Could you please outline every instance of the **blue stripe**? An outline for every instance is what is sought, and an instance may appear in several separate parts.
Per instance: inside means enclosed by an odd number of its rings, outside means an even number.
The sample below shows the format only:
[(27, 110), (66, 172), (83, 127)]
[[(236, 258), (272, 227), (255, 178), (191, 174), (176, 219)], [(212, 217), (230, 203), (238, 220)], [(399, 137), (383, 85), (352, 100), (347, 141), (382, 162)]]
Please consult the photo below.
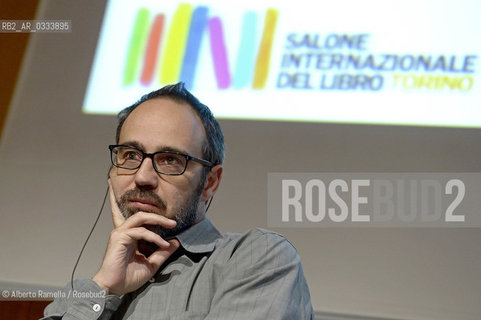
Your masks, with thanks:
[(184, 82), (187, 89), (191, 90), (193, 87), (194, 77), (199, 55), (201, 42), (203, 33), (207, 23), (208, 8), (204, 6), (199, 6), (194, 10), (191, 22), (185, 53), (183, 60), (183, 64), (180, 77), (180, 81)]
[(238, 89), (250, 84), (252, 80), (255, 64), (255, 49), (256, 39), (255, 35), (257, 20), (257, 13), (250, 11), (244, 14), (241, 35), (241, 39), (238, 51), (234, 74), (233, 87)]

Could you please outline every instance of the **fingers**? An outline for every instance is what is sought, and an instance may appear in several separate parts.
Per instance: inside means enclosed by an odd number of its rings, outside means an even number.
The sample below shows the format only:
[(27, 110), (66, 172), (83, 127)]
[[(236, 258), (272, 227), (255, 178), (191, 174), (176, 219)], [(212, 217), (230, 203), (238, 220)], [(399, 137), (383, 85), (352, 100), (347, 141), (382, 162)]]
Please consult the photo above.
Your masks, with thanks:
[(143, 227), (139, 227), (135, 228), (128, 229), (128, 230), (124, 233), (132, 239), (137, 241), (139, 240), (143, 240), (156, 244), (159, 248), (163, 249), (167, 249), (170, 247), (170, 243), (163, 239), (158, 234)]
[(117, 204), (113, 190), (110, 178), (108, 179), (109, 189), (109, 198), (112, 212), (112, 216), (113, 222), (115, 228), (119, 227), (125, 220)]
[(162, 249), (166, 249), (170, 247), (169, 243), (156, 233), (149, 228), (149, 226), (161, 226), (167, 228), (172, 228), (176, 226), (176, 221), (164, 217), (157, 214), (145, 212), (138, 212), (126, 220), (118, 227), (113, 230), (111, 236), (111, 240), (112, 244), (116, 243), (121, 244), (124, 246), (130, 246), (135, 242), (142, 240), (156, 245)]
[(148, 258), (149, 263), (150, 263), (155, 270), (158, 270), (163, 263), (180, 247), (180, 245), (179, 241), (175, 239), (172, 239), (168, 241), (170, 246), (166, 249), (162, 250), (160, 248), (153, 253)]
[(146, 212), (137, 212), (126, 220), (122, 225), (121, 228), (130, 228), (139, 227), (143, 225), (159, 225), (170, 229), (176, 226), (176, 221), (165, 217), (158, 214)]

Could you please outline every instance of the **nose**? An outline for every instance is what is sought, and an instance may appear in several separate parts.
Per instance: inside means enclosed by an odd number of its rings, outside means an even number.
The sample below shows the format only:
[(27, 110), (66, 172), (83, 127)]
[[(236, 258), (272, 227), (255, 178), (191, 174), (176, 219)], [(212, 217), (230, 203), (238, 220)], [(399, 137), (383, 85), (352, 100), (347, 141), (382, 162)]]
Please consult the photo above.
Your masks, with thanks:
[(159, 177), (153, 166), (152, 159), (147, 156), (143, 161), (140, 167), (135, 174), (135, 183), (139, 188), (152, 189), (156, 189), (158, 185), (158, 181)]

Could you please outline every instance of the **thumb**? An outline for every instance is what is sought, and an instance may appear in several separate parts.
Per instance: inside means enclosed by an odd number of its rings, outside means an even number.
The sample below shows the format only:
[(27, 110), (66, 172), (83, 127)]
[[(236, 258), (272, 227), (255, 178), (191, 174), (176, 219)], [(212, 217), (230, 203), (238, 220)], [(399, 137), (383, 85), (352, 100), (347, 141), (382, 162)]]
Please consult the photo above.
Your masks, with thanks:
[(113, 190), (110, 178), (108, 179), (109, 189), (109, 197), (112, 213), (112, 217), (113, 223), (115, 228), (119, 227), (125, 220), (117, 204)]

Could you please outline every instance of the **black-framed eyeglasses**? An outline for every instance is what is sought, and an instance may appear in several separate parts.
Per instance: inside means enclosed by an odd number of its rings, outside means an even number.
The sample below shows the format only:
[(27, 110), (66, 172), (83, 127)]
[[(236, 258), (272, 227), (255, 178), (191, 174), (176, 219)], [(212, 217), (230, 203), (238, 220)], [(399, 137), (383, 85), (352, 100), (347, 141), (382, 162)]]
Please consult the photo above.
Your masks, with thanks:
[(109, 145), (111, 157), (111, 161), (113, 165), (119, 168), (132, 170), (139, 169), (146, 157), (151, 158), (153, 166), (156, 172), (167, 175), (182, 175), (185, 171), (190, 160), (197, 162), (210, 168), (215, 165), (209, 161), (175, 151), (161, 151), (153, 153), (147, 153), (137, 148), (126, 145)]

